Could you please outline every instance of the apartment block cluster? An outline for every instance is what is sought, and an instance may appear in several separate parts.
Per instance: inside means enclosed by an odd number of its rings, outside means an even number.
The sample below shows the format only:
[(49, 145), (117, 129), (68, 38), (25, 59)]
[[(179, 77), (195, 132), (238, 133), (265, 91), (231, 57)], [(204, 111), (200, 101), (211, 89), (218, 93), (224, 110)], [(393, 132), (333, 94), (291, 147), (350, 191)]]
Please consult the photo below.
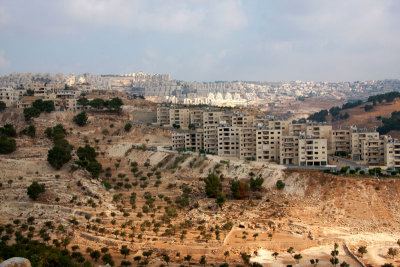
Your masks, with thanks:
[(234, 111), (228, 111), (204, 109), (193, 109), (160, 105), (157, 109), (157, 125), (176, 128), (172, 135), (172, 147), (176, 150), (182, 149), (210, 153), (225, 157), (231, 157), (246, 160), (253, 160), (269, 162), (273, 161), (285, 165), (308, 166), (328, 166), (328, 155), (345, 155), (355, 162), (365, 165), (392, 168), (400, 168), (400, 141), (389, 136), (381, 136), (374, 130), (359, 129), (355, 126), (344, 129), (333, 129), (331, 125), (314, 123), (309, 121), (301, 122), (277, 120), (269, 116), (254, 116)]
[(89, 83), (76, 84), (72, 87), (66, 88), (65, 83), (53, 83), (31, 82), (22, 86), (14, 87), (0, 87), (0, 101), (3, 101), (6, 105), (8, 107), (24, 108), (31, 107), (32, 103), (38, 99), (55, 101), (54, 102), (56, 110), (64, 111), (62, 110), (79, 111), (81, 108), (77, 101), (82, 94), (88, 94), (93, 92), (93, 88)]

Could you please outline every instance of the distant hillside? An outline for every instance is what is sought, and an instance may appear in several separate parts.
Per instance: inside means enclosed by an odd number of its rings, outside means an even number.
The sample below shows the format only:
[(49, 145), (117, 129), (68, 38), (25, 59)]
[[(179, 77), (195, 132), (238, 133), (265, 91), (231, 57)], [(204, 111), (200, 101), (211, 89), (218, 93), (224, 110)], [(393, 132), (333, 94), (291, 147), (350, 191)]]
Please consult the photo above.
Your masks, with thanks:
[[(393, 92), (369, 97), (367, 102), (359, 101), (345, 104), (341, 107), (334, 107), (328, 110), (323, 110), (313, 114), (308, 118), (317, 121), (325, 121), (331, 124), (335, 127), (357, 125), (357, 127), (365, 127), (370, 128), (377, 127), (382, 133), (390, 135), (394, 137), (400, 138), (400, 130), (396, 125), (400, 122), (397, 113), (394, 113), (392, 118), (392, 113), (400, 110), (400, 94), (397, 92)], [(380, 127), (384, 125), (382, 118), (385, 123), (385, 127)]]

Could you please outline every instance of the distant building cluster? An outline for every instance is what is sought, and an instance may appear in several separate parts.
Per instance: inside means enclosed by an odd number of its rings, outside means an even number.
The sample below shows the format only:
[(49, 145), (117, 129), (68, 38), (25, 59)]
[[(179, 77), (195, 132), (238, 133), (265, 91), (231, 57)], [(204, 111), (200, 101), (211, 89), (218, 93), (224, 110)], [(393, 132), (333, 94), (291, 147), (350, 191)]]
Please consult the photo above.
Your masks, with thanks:
[(139, 72), (130, 74), (114, 75), (96, 75), (88, 73), (77, 75), (71, 74), (65, 77), (62, 72), (55, 75), (46, 74), (14, 73), (0, 77), (0, 87), (10, 87), (15, 88), (32, 82), (53, 83), (62, 83), (71, 86), (78, 84), (88, 83), (97, 89), (124, 91), (133, 96), (155, 97), (156, 101), (178, 104), (190, 104), (199, 105), (203, 104), (221, 106), (244, 106), (253, 101), (252, 105), (277, 105), (289, 101), (316, 97), (343, 100), (363, 100), (370, 95), (400, 90), (400, 80), (395, 80), (343, 82), (318, 82), (308, 81), (274, 82), (240, 81), (192, 82), (171, 79), (170, 74), (151, 74)]
[(344, 129), (333, 129), (331, 125), (321, 124), (305, 121), (300, 122), (292, 121), (280, 121), (268, 116), (254, 116), (232, 111), (211, 110), (206, 108), (202, 109), (193, 109), (160, 105), (157, 110), (157, 125), (172, 127), (176, 129), (172, 135), (172, 147), (176, 150), (186, 150), (210, 153), (221, 156), (237, 158), (245, 160), (272, 161), (285, 165), (308, 166), (326, 166), (328, 162), (328, 155), (343, 155), (360, 164), (372, 166), (383, 166), (389, 168), (400, 168), (400, 141), (389, 136), (380, 136), (378, 132), (359, 129), (355, 126)]
[(94, 92), (100, 93), (111, 88), (110, 83), (100, 76), (91, 74), (85, 74), (76, 76), (72, 74), (65, 76), (61, 73), (55, 75), (45, 74), (16, 74), (12, 74), (0, 77), (0, 101), (3, 101), (7, 107), (24, 108), (31, 107), (32, 103), (38, 99), (54, 101), (55, 109), (63, 111), (64, 110), (77, 111), (83, 108), (76, 102), (80, 97)]
[(51, 83), (33, 82), (16, 88), (8, 87), (0, 87), (0, 101), (3, 101), (7, 107), (21, 108), (26, 108), (31, 107), (33, 102), (39, 99), (54, 101), (55, 109), (61, 111), (67, 110), (72, 111), (77, 111), (82, 108), (77, 102), (81, 95), (89, 94), (100, 90), (95, 90), (89, 83), (76, 84), (71, 87), (63, 83)]

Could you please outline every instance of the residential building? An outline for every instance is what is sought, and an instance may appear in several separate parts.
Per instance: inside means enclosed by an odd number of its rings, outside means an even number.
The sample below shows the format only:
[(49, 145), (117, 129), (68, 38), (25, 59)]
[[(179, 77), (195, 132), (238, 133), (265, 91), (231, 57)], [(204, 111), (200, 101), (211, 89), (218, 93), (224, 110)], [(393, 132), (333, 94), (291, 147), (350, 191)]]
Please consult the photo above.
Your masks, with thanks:
[(161, 126), (168, 125), (170, 124), (170, 108), (166, 106), (158, 106), (157, 109), (157, 124)]
[(394, 139), (389, 137), (385, 137), (384, 158), (384, 162), (386, 167), (400, 170), (400, 140), (398, 139)]
[(331, 140), (330, 141), (332, 145), (332, 154), (340, 155), (345, 156), (349, 155), (351, 152), (351, 138), (350, 129), (337, 129), (332, 131), (330, 136)]
[(374, 140), (379, 139), (379, 133), (375, 131), (369, 131), (365, 129), (361, 129), (357, 130), (358, 129), (354, 126), (350, 128), (351, 132), (351, 140), (350, 138), (351, 144), (351, 156), (352, 160), (359, 161), (363, 160), (362, 159), (362, 153), (361, 149), (362, 141), (367, 140)]
[(217, 152), (219, 156), (235, 157), (239, 158), (240, 156), (240, 128), (238, 127), (233, 127), (227, 124), (222, 124), (217, 127), (218, 139), (218, 141)]
[(290, 136), (283, 136), (280, 141), (280, 164), (287, 165), (299, 165), (299, 136), (297, 135), (294, 135)]
[(170, 109), (169, 110), (169, 120), (170, 118), (169, 125), (171, 127), (175, 127), (179, 126), (180, 129), (188, 129), (189, 127), (189, 109), (183, 108), (172, 108)]
[(194, 109), (196, 110), (190, 110), (190, 125), (194, 126), (196, 128), (203, 128), (203, 110), (199, 109)]
[(327, 151), (327, 139), (307, 136), (303, 136), (298, 139), (298, 155), (299, 159), (298, 160), (299, 166), (323, 166), (327, 165), (328, 156)]

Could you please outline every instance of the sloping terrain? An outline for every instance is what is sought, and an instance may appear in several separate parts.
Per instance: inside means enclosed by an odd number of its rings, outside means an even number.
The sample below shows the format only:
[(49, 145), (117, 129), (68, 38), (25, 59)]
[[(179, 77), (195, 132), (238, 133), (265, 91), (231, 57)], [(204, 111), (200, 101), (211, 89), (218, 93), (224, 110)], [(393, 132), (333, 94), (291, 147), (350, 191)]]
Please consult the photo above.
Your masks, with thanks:
[[(356, 107), (340, 111), (342, 115), (347, 112), (349, 114), (349, 118), (345, 120), (337, 120), (331, 121), (330, 115), (327, 117), (328, 121), (332, 123), (332, 125), (336, 127), (343, 126), (347, 126), (356, 125), (360, 128), (365, 127), (369, 128), (378, 127), (382, 125), (381, 119), (378, 117), (385, 118), (390, 117), (392, 112), (396, 111), (400, 111), (400, 99), (396, 98), (393, 102), (387, 103), (378, 103), (369, 111), (365, 111), (364, 108), (365, 105), (372, 105), (372, 103), (368, 102)], [(397, 130), (389, 133), (392, 137), (400, 138), (400, 134)]]

